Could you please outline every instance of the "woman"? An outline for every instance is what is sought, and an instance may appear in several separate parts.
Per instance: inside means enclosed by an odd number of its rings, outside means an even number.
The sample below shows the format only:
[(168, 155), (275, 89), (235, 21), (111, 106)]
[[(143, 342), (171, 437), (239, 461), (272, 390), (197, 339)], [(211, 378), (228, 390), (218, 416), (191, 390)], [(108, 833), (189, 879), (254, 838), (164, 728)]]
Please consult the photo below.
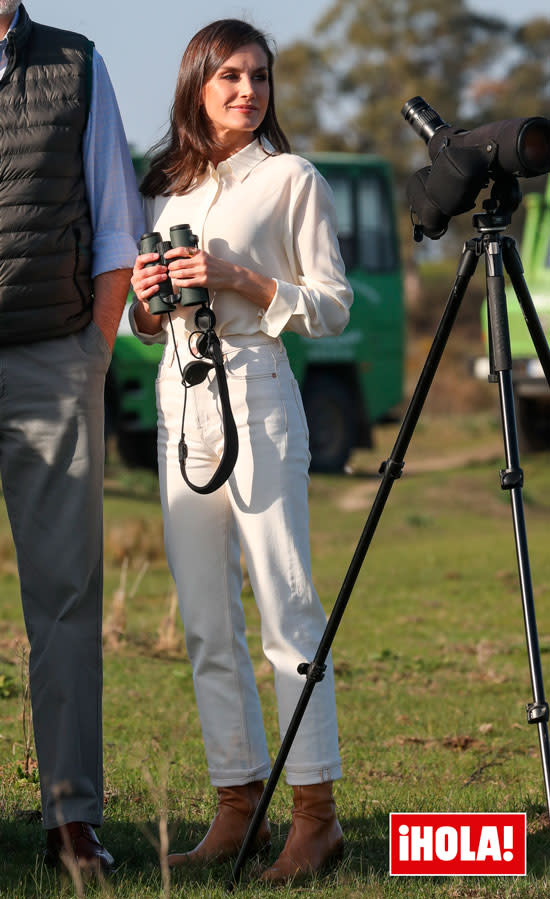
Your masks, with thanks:
[[(275, 116), (271, 50), (262, 32), (239, 20), (219, 20), (201, 30), (191, 41), (181, 61), (169, 134), (142, 184), (148, 227), (168, 239), (169, 227), (185, 221), (199, 237), (200, 249), (176, 247), (166, 253), (167, 269), (156, 254), (139, 255), (131, 281), (138, 301), (133, 306), (134, 331), (142, 340), (166, 342), (157, 382), (159, 467), (167, 556), (177, 587), (211, 781), (218, 791), (218, 810), (206, 837), (193, 851), (169, 856), (171, 866), (235, 857), (247, 831), (270, 768), (257, 689), (246, 642), (242, 603), (240, 554), (242, 549), (260, 615), (263, 649), (274, 670), (280, 730), (284, 734), (305, 682), (296, 667), (313, 656), (325, 627), (325, 616), (311, 582), (307, 497), (309, 456), (307, 427), (301, 399), (279, 335), (287, 329), (312, 338), (341, 332), (347, 323), (352, 297), (337, 244), (333, 204), (327, 185), (310, 163), (292, 154)], [(174, 288), (207, 286), (215, 316), (239, 443), (237, 463), (229, 480), (212, 494), (200, 495), (188, 488), (181, 475), (178, 456), (184, 395), (179, 368), (193, 358), (190, 342), (196, 308), (180, 306), (169, 316), (150, 315), (148, 303), (168, 276)], [(330, 657), (325, 678), (315, 689), (287, 760), (286, 777), (294, 792), (293, 824), (281, 856), (263, 875), (264, 880), (278, 884), (303, 873), (315, 871), (342, 854), (343, 840), (332, 792), (332, 781), (340, 776), (333, 674)], [(187, 390), (185, 429), (188, 449), (187, 472), (193, 483), (206, 483), (217, 468), (224, 443), (215, 377)], [(269, 824), (264, 820), (257, 834), (257, 850), (270, 846)]]

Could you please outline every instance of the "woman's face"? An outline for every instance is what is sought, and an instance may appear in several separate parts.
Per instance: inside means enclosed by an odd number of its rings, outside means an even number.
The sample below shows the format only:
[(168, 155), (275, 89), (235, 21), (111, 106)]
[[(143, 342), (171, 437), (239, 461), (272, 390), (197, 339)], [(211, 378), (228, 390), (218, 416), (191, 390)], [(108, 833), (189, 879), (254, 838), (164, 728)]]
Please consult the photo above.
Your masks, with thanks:
[(241, 48), (225, 61), (203, 87), (202, 94), (202, 103), (218, 142), (232, 152), (245, 147), (253, 138), (253, 132), (259, 127), (265, 116), (269, 100), (268, 61), (265, 53), (258, 44), (249, 44)]

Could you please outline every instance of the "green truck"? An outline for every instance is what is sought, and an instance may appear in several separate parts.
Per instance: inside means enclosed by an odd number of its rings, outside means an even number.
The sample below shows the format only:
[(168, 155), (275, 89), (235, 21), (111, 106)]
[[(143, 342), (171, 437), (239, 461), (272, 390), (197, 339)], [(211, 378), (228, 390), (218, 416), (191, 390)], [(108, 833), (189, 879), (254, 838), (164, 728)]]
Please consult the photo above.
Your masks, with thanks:
[[(513, 377), (518, 435), (520, 449), (528, 452), (550, 449), (550, 391), (521, 310), (511, 286), (507, 284), (507, 306), (513, 364)], [(547, 338), (550, 340), (550, 178), (548, 178), (545, 191), (540, 193), (534, 192), (525, 195), (526, 214), (520, 249), (525, 278), (536, 309)], [(484, 357), (475, 361), (474, 372), (479, 378), (486, 378), (489, 370), (488, 358)], [(487, 312), (485, 302), (482, 307), (482, 335), (487, 348)]]
[[(391, 169), (385, 160), (375, 155), (328, 153), (307, 156), (330, 183), (335, 198), (340, 246), (354, 295), (349, 324), (341, 336), (313, 340), (285, 332), (283, 338), (295, 376), (301, 388), (310, 433), (311, 469), (317, 471), (334, 472), (342, 470), (354, 448), (372, 445), (372, 426), (392, 413), (403, 397), (405, 342), (405, 312)], [(116, 341), (106, 386), (106, 432), (115, 436), (121, 457), (127, 464), (151, 467), (156, 465), (155, 375), (163, 348), (143, 346), (132, 334), (125, 313)], [(134, 161), (138, 178), (143, 170), (143, 158)]]

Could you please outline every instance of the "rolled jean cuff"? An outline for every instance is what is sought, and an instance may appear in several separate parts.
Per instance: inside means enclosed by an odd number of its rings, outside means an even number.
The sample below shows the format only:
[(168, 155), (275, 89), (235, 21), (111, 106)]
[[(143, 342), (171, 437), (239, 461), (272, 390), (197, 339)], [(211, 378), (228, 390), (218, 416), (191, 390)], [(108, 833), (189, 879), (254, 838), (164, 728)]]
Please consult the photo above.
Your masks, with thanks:
[(212, 786), (217, 787), (241, 786), (251, 782), (266, 779), (270, 773), (270, 765), (268, 763), (253, 769), (240, 769), (232, 771), (225, 770), (221, 773), (210, 769), (209, 774)]
[(342, 777), (342, 771), (340, 763), (336, 762), (337, 763), (318, 766), (314, 768), (302, 766), (286, 767), (286, 780), (288, 785), (293, 786), (303, 786), (338, 780)]

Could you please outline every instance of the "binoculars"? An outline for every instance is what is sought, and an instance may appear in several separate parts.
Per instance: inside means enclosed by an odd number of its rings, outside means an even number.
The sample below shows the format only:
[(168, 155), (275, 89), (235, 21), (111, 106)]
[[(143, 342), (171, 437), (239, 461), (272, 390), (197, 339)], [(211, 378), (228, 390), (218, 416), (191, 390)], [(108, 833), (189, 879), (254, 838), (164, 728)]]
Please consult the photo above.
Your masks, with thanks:
[[(207, 303), (209, 299), (208, 290), (204, 287), (183, 287), (175, 291), (169, 277), (167, 280), (159, 283), (159, 291), (148, 300), (150, 314), (161, 314), (175, 310), (179, 304), (184, 307)], [(152, 232), (142, 235), (140, 242), (140, 254), (157, 252), (160, 260), (146, 264), (148, 266), (160, 264), (167, 265), (164, 253), (170, 249), (180, 247), (197, 247), (198, 239), (187, 223), (170, 227), (170, 241), (163, 241), (161, 232)]]

